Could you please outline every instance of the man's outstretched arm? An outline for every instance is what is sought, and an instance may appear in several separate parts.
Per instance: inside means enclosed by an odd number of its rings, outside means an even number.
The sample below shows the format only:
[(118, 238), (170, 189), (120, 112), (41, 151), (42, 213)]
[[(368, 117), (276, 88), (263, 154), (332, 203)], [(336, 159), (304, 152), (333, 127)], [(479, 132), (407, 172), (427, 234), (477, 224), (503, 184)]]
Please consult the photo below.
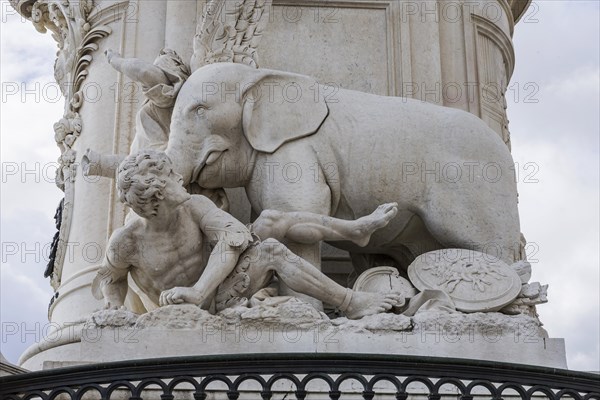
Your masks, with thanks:
[(118, 71), (122, 73), (134, 81), (141, 83), (144, 88), (148, 89), (160, 84), (169, 84), (169, 81), (167, 77), (160, 68), (151, 63), (146, 62), (142, 60), (134, 58), (123, 58), (117, 53), (109, 49), (105, 53), (111, 66)]

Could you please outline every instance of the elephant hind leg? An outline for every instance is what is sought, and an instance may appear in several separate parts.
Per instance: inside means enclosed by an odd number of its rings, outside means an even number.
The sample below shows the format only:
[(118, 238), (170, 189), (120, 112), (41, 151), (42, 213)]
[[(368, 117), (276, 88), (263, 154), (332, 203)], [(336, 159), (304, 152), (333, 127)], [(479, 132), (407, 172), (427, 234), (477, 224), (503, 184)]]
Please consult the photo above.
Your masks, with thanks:
[(425, 224), (433, 236), (442, 244), (443, 248), (459, 248), (477, 251), (489, 254), (500, 259), (510, 265), (518, 260), (520, 252), (520, 233), (518, 218), (512, 215), (504, 209), (492, 206), (479, 205), (474, 213), (475, 208), (465, 208), (462, 214), (449, 212), (443, 209), (437, 213), (428, 212), (424, 218)]

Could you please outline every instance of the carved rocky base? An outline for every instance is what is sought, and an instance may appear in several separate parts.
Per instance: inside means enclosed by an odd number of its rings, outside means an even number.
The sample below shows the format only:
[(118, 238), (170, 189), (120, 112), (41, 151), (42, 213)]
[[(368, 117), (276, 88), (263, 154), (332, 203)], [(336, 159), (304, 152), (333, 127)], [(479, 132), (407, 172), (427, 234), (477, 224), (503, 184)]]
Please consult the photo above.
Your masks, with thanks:
[(472, 359), (566, 368), (566, 359), (563, 339), (550, 339), (538, 320), (524, 315), (511, 316), (499, 313), (453, 313), (437, 311), (422, 311), (411, 317), (394, 314), (381, 314), (354, 320), (343, 318), (332, 319), (300, 300), (293, 298), (263, 303), (250, 308), (238, 307), (213, 315), (193, 305), (176, 305), (164, 307), (140, 316), (125, 310), (97, 312), (77, 330), (72, 330), (71, 342), (36, 353), (34, 349), (23, 355), (21, 363), (26, 369), (34, 370), (79, 364), (172, 356), (249, 353), (327, 353), (400, 354)]

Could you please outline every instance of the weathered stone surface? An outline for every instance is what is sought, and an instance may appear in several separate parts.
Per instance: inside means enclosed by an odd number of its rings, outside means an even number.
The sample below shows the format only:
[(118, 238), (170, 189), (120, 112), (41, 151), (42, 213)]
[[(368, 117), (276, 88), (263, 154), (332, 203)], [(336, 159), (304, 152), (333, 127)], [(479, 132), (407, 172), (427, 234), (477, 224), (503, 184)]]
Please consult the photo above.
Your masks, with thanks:
[(241, 307), (229, 308), (215, 315), (211, 314), (195, 305), (173, 305), (162, 307), (141, 316), (122, 310), (106, 310), (95, 313), (86, 324), (85, 329), (99, 329), (132, 328), (138, 330), (203, 330), (207, 325), (218, 326), (249, 326), (294, 327), (307, 330), (318, 326), (321, 330), (335, 327), (341, 331), (364, 332), (419, 332), (440, 329), (459, 334), (501, 332), (503, 336), (508, 332), (517, 332), (539, 338), (548, 337), (539, 320), (525, 315), (511, 316), (496, 312), (467, 314), (458, 312), (450, 313), (438, 310), (424, 310), (411, 317), (400, 314), (388, 313), (367, 316), (357, 320), (351, 320), (344, 317), (331, 319), (308, 303), (294, 297), (280, 297), (251, 307)]
[(193, 329), (198, 328), (205, 323), (215, 323), (219, 319), (208, 312), (195, 305), (188, 304), (186, 305), (174, 305), (162, 307), (139, 317), (135, 324), (136, 329), (154, 328), (157, 329)]
[(549, 336), (538, 319), (523, 315), (509, 316), (498, 312), (476, 313), (446, 313), (434, 311), (426, 311), (421, 313), (416, 314), (412, 319), (416, 331), (427, 332), (447, 332), (448, 335), (482, 335), (488, 338), (499, 338), (503, 336), (514, 336), (516, 341), (526, 338), (533, 340), (538, 340)]
[(291, 297), (275, 297), (259, 302), (255, 302), (251, 308), (242, 307), (230, 308), (222, 311), (217, 315), (229, 324), (245, 323), (250, 324), (263, 324), (268, 325), (272, 324), (291, 325), (299, 327), (313, 326), (322, 322), (329, 322), (329, 318), (323, 313), (317, 310), (311, 305), (299, 299)]
[(388, 332), (401, 331), (411, 331), (413, 327), (411, 318), (403, 315), (389, 313), (365, 317), (359, 320), (349, 320), (346, 318), (340, 318), (331, 320), (331, 324), (338, 327), (344, 331), (360, 332), (369, 331), (384, 331)]
[(528, 283), (531, 278), (532, 272), (531, 264), (527, 261), (525, 260), (521, 260), (511, 265), (511, 269), (512, 267), (517, 273), (520, 277), (523, 284), (524, 284)]
[(133, 327), (140, 316), (126, 309), (122, 309), (118, 310), (103, 310), (93, 313), (87, 321), (85, 325), (91, 328), (120, 327)]

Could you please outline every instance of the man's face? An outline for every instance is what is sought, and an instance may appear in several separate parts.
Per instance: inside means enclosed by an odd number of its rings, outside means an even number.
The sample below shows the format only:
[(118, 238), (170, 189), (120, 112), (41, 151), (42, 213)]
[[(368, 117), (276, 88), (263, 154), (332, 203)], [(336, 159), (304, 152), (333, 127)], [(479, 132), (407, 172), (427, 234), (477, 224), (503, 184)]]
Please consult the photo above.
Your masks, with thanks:
[(176, 204), (179, 203), (182, 196), (186, 196), (187, 192), (182, 185), (183, 181), (181, 175), (175, 173), (171, 171), (165, 180), (166, 184), (163, 190), (163, 198), (170, 203)]
[(131, 204), (128, 204), (136, 214), (146, 219), (151, 219), (163, 212), (165, 207), (170, 207), (174, 208), (188, 199), (189, 195), (182, 185), (183, 180), (181, 176), (171, 170), (168, 174), (160, 175), (156, 178), (165, 182), (164, 187), (144, 204), (137, 198), (132, 199)]

